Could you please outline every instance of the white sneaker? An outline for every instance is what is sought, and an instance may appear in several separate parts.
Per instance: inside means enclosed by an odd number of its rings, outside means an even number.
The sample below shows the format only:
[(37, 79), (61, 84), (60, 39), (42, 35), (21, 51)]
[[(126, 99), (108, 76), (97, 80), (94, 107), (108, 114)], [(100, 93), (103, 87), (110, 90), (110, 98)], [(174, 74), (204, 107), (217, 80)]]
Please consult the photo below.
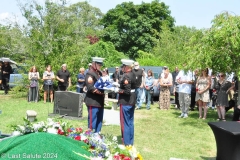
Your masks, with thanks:
[(180, 113), (182, 114), (178, 117), (180, 118), (184, 117), (184, 113)]
[(185, 113), (183, 117), (183, 118), (187, 118), (189, 116)]

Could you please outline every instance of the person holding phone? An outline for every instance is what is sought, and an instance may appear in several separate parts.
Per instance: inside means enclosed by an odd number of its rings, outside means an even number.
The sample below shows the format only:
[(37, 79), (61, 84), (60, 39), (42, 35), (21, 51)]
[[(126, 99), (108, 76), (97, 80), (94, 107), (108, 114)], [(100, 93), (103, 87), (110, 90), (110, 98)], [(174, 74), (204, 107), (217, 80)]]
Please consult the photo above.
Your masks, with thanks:
[(55, 79), (54, 72), (52, 72), (51, 64), (50, 66), (49, 64), (46, 68), (45, 72), (43, 73), (44, 87), (43, 85), (44, 91), (44, 103), (46, 103), (47, 97), (47, 95), (50, 95), (50, 101), (52, 104), (53, 100), (53, 80)]
[(28, 102), (38, 102), (39, 96), (39, 87), (38, 80), (40, 79), (38, 70), (37, 70), (36, 66), (32, 66), (28, 74), (28, 79), (30, 80), (30, 84), (28, 98)]

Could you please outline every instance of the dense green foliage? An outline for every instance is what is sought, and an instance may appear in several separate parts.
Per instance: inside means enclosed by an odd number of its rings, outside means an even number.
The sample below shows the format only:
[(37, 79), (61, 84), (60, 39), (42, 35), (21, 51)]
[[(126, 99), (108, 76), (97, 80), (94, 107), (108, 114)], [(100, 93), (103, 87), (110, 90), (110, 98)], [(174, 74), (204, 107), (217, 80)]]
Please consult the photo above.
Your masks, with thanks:
[(150, 3), (143, 3), (140, 5), (134, 5), (133, 2), (124, 2), (116, 6), (116, 8), (109, 10), (100, 23), (104, 25), (104, 32), (102, 36), (104, 41), (111, 41), (115, 46), (118, 51), (123, 52), (129, 56), (129, 57), (134, 59), (139, 57), (137, 52), (140, 50), (147, 52), (151, 52), (154, 46), (156, 45), (160, 38), (160, 34), (162, 30), (162, 25), (168, 26), (171, 30), (174, 24), (174, 20), (171, 16), (168, 7), (165, 3), (155, 0)]
[(240, 38), (239, 34), (240, 26), (240, 20), (239, 16), (225, 12), (218, 15), (213, 19), (213, 24), (210, 29), (200, 30), (183, 26), (178, 26), (174, 27), (174, 20), (168, 7), (165, 3), (155, 0), (150, 3), (143, 3), (139, 5), (134, 5), (133, 2), (125, 2), (108, 11), (105, 15), (97, 8), (93, 7), (86, 2), (81, 2), (69, 5), (64, 0), (58, 1), (59, 3), (46, 0), (44, 4), (38, 4), (37, 1), (32, 1), (25, 4), (20, 4), (20, 8), (27, 23), (22, 26), (18, 23), (7, 25), (0, 25), (0, 56), (8, 57), (20, 63), (25, 63), (29, 66), (36, 65), (42, 75), (46, 65), (51, 64), (54, 72), (60, 69), (61, 63), (67, 63), (69, 69), (73, 76), (73, 85), (76, 81), (76, 76), (81, 66), (87, 68), (87, 64), (91, 61), (91, 57), (98, 56), (106, 58), (104, 67), (112, 67), (120, 64), (120, 58), (129, 58), (139, 61), (141, 66), (161, 66), (165, 65), (169, 66), (172, 71), (175, 66), (182, 67), (182, 64), (186, 64), (187, 69), (209, 67), (216, 71), (225, 71), (223, 72), (239, 71), (239, 65), (238, 61), (240, 53), (239, 45)]
[[(222, 72), (226, 72), (231, 73), (229, 72), (239, 71), (240, 66), (238, 61), (240, 57), (240, 46), (239, 48), (240, 40), (240, 16), (232, 15), (227, 12), (226, 12), (216, 15), (212, 22), (213, 24), (211, 28), (207, 30), (203, 30), (202, 32), (197, 31), (190, 40), (190, 46), (188, 46), (188, 52), (193, 54), (190, 60), (191, 65), (195, 67), (209, 67), (216, 71)], [(195, 58), (197, 61), (197, 63), (193, 63)]]

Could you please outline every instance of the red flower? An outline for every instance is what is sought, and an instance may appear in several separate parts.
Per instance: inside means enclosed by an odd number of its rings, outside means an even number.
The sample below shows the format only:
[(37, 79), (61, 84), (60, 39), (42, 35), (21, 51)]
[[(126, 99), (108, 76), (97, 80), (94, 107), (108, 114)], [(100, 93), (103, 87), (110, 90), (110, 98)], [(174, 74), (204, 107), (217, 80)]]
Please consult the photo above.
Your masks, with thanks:
[(72, 132), (72, 129), (68, 128), (70, 129), (67, 129), (67, 133), (68, 131), (69, 133)]
[(129, 157), (124, 157), (124, 159), (122, 160), (131, 160), (131, 158)]
[(119, 155), (114, 155), (113, 159), (116, 160), (121, 160)]
[(58, 129), (58, 134), (63, 135), (65, 134), (63, 133), (65, 132), (61, 131), (61, 129)]
[(76, 131), (82, 133), (82, 128), (76, 128)]
[(123, 154), (119, 154), (120, 158), (123, 159), (124, 159), (125, 155)]
[(73, 139), (80, 141), (81, 140), (81, 136), (77, 136)]
[(86, 139), (83, 141), (87, 144), (88, 144), (88, 140)]

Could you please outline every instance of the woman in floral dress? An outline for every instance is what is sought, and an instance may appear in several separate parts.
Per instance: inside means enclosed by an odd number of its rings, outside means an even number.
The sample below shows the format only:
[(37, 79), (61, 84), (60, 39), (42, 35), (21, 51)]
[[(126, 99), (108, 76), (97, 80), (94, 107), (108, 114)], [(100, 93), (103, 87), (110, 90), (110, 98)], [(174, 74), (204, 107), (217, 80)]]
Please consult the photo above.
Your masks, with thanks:
[(167, 68), (164, 72), (163, 78), (162, 76), (160, 79), (160, 95), (159, 99), (160, 109), (167, 110), (170, 108), (170, 88), (172, 85), (172, 77), (169, 73), (169, 71)]
[(233, 86), (232, 83), (226, 80), (226, 75), (223, 73), (221, 73), (218, 75), (219, 79), (214, 87), (214, 89), (216, 89), (217, 94), (217, 98), (216, 103), (218, 116), (219, 118), (217, 120), (227, 121), (225, 119), (225, 114), (226, 114), (225, 110), (226, 109), (224, 108), (229, 106), (228, 99), (228, 92), (232, 89), (234, 88), (234, 84)]
[[(197, 80), (196, 87), (196, 97), (195, 99), (198, 104), (199, 110), (199, 116), (200, 120), (201, 118), (206, 119), (207, 111), (207, 103), (211, 101), (210, 100), (209, 90), (211, 83), (211, 79), (209, 75), (208, 77), (208, 68), (204, 69), (203, 69), (200, 75)], [(204, 115), (202, 118), (202, 108), (204, 111)]]

